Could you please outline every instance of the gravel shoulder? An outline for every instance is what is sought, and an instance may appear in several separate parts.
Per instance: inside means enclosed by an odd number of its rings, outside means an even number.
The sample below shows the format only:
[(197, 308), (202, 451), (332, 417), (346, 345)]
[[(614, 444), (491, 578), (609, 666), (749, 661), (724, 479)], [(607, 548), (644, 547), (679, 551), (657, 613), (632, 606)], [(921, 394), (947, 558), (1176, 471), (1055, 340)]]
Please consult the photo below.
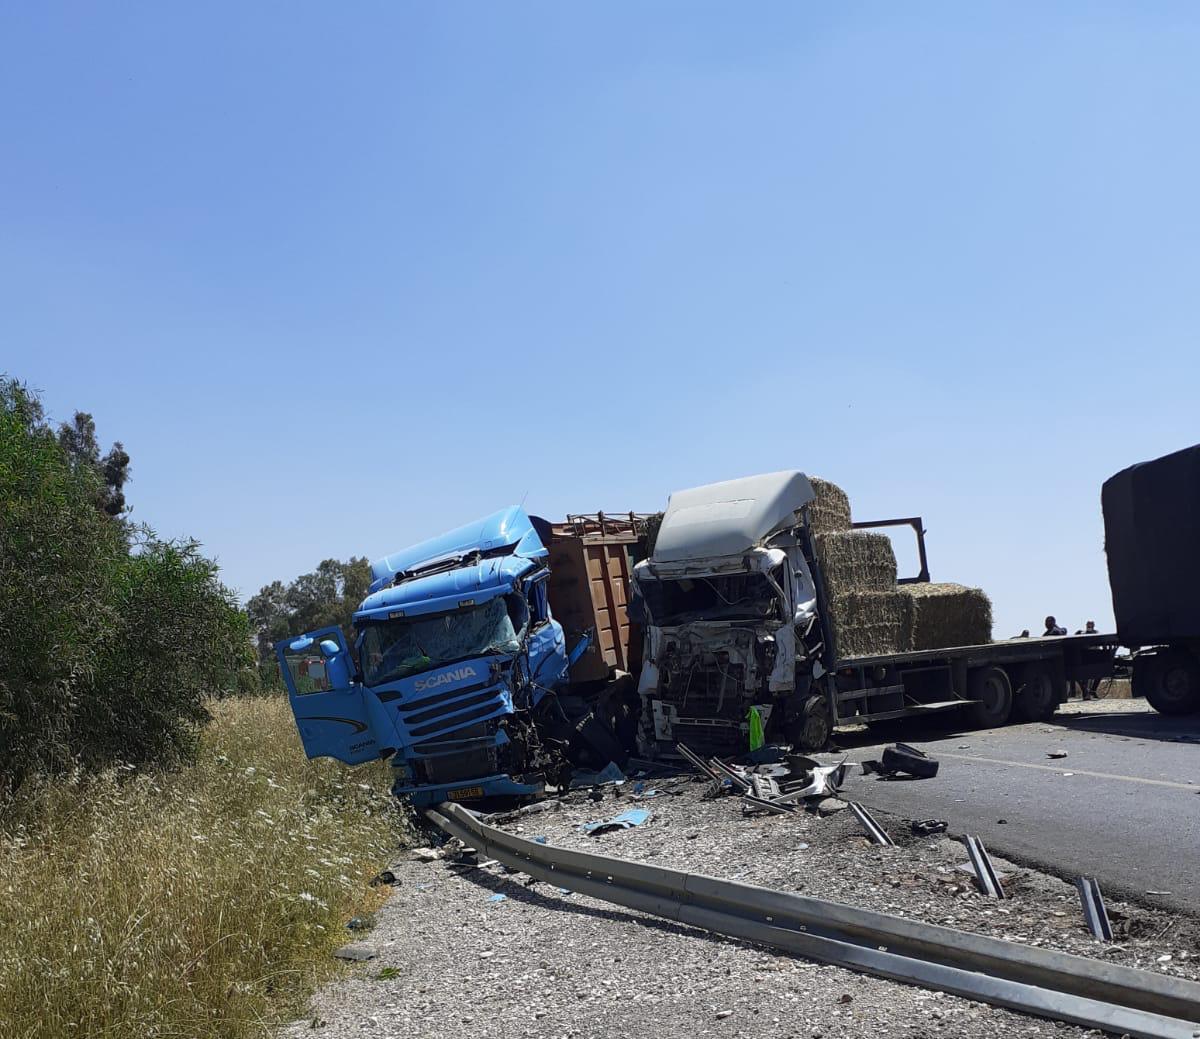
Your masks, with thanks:
[[(393, 867), (398, 883), (363, 942), (376, 958), (348, 969), (344, 978), (317, 995), (311, 1017), (288, 1028), (288, 1036), (476, 1036), (659, 1037), (735, 1036), (810, 1039), (848, 1039), (862, 1035), (920, 1039), (936, 1036), (1017, 1036), (1074, 1037), (1100, 1034), (791, 957), (556, 889), (500, 867), (470, 868), (442, 859), (428, 863), (407, 857)], [(1200, 929), (1194, 919), (1149, 907), (1111, 901), (1108, 908), (1120, 938), (1110, 946), (1096, 943), (1085, 929), (1073, 885), (993, 857), (1013, 898), (999, 903), (981, 897), (959, 865), (967, 859), (962, 844), (944, 837), (914, 838), (902, 818), (875, 813), (899, 844), (885, 849), (869, 844), (850, 812), (744, 817), (739, 798), (705, 799), (707, 784), (686, 776), (645, 782), (657, 795), (635, 798), (632, 783), (605, 789), (601, 802), (577, 792), (549, 810), (511, 820), (504, 827), (529, 838), (796, 892), (1030, 944), (1195, 979), (1200, 978)], [(579, 826), (635, 806), (650, 809), (650, 819), (640, 827), (589, 837)]]

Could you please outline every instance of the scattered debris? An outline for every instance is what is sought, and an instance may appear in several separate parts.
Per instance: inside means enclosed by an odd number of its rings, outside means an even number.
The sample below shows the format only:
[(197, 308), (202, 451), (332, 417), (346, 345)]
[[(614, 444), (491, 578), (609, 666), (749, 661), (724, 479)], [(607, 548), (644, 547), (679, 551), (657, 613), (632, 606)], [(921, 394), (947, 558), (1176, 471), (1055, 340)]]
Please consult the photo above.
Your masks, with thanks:
[(376, 958), (377, 950), (372, 946), (363, 942), (354, 942), (337, 949), (334, 953), (335, 958), (355, 962), (364, 962)]
[(1064, 750), (1056, 750), (1047, 753), (1047, 757), (1051, 759), (1060, 759), (1068, 757), (1068, 752)]
[(353, 931), (362, 931), (371, 930), (375, 925), (373, 917), (354, 916), (346, 923), (346, 928)]
[(586, 833), (594, 837), (610, 832), (623, 829), (627, 829), (641, 825), (646, 822), (650, 815), (649, 811), (642, 809), (630, 809), (607, 820), (594, 821), (582, 824), (580, 828)]
[(981, 841), (977, 837), (966, 835), (964, 840), (979, 889), (984, 894), (997, 899), (1004, 899), (1006, 896), (1000, 880)]
[(413, 850), (410, 855), (413, 860), (426, 863), (432, 863), (440, 860), (444, 858), (446, 853), (440, 849), (436, 849), (429, 847), (422, 847)]
[(850, 801), (848, 805), (874, 844), (885, 846), (895, 846), (894, 842), (880, 824), (876, 821), (867, 808), (856, 802)]
[(488, 903), (498, 903), (507, 900), (508, 896), (502, 893), (496, 893), (488, 898)]
[(726, 1019), (732, 1015), (733, 1011), (731, 1010), (724, 1010), (718, 1011), (715, 1015), (715, 1019), (720, 1020)]
[(383, 870), (369, 881), (369, 886), (374, 887), (395, 885), (399, 883), (397, 878), (393, 871), (389, 870)]
[(1093, 936), (1102, 941), (1113, 941), (1113, 932), (1098, 883), (1093, 877), (1077, 877), (1076, 885), (1080, 895), (1081, 904), (1086, 923)]
[(743, 798), (743, 814), (750, 814), (763, 811), (775, 814), (785, 815), (794, 813), (796, 809), (794, 805), (777, 803), (773, 801), (757, 797), (751, 794), (745, 794)]
[(610, 761), (600, 772), (586, 772), (578, 769), (574, 774), (569, 785), (569, 789), (578, 789), (609, 784), (623, 784), (626, 780), (626, 776), (616, 764)]
[(915, 820), (910, 823), (910, 829), (913, 834), (919, 836), (929, 836), (946, 832), (948, 828), (948, 824), (946, 821), (931, 819), (930, 820), (918, 821)]
[(907, 775), (914, 778), (931, 778), (937, 775), (940, 763), (922, 751), (905, 744), (898, 743), (883, 750), (882, 761), (869, 760), (862, 763), (864, 775), (875, 773), (884, 778), (891, 778), (897, 775)]

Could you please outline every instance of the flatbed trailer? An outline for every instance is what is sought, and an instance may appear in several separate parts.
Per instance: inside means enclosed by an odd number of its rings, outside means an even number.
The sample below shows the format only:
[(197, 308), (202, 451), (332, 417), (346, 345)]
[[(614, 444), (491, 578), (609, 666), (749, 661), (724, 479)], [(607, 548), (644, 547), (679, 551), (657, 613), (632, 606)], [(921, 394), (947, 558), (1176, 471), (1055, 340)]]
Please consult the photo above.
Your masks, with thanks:
[(834, 726), (860, 722), (878, 722), (957, 709), (968, 709), (977, 724), (988, 727), (1048, 717), (1058, 704), (1066, 700), (1071, 683), (1111, 677), (1118, 635), (1084, 635), (1011, 639), (988, 644), (839, 660), (824, 680)]
[[(799, 543), (811, 570), (819, 611), (826, 674), (812, 682), (819, 700), (810, 701), (804, 743), (813, 747), (822, 743), (832, 729), (848, 723), (881, 722), (951, 710), (965, 710), (978, 728), (1047, 719), (1068, 696), (1072, 683), (1109, 678), (1113, 672), (1115, 653), (1121, 643), (1117, 634), (1031, 637), (874, 656), (839, 658), (829, 649), (836, 646), (823, 574), (807, 526), (799, 531)], [(855, 529), (911, 525), (916, 537), (921, 572), (917, 577), (900, 579), (899, 584), (925, 583), (930, 579), (921, 517), (854, 523)]]

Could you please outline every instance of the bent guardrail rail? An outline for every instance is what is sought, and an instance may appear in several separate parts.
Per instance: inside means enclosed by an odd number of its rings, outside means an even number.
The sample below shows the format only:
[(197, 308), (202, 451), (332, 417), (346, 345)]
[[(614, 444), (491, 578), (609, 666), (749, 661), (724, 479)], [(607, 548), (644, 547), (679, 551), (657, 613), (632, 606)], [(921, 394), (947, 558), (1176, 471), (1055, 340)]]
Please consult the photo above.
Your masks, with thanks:
[(1196, 1039), (1200, 1034), (1200, 984), (1164, 975), (978, 935), (794, 894), (530, 841), (492, 827), (459, 805), (446, 803), (425, 813), (432, 822), (476, 851), (543, 881), (631, 909), (791, 952), (803, 957), (1040, 1016), (1145, 1039)]

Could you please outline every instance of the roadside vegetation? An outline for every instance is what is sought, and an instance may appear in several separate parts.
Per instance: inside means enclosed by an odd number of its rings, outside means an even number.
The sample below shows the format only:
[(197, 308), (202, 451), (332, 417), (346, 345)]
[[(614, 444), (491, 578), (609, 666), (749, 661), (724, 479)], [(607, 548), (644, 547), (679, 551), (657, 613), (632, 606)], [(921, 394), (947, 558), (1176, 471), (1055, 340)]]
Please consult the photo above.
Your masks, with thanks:
[(77, 774), (28, 784), (5, 808), (0, 843), (0, 1038), (13, 1039), (184, 1037), (235, 1039), (265, 1035), (276, 1021), (302, 1013), (304, 998), (333, 968), (332, 950), (352, 939), (346, 921), (370, 911), (381, 896), (368, 883), (397, 846), (399, 823), (381, 767), (348, 773), (329, 762), (307, 762), (300, 749), (287, 701), (273, 696), (216, 703), (194, 764), (170, 773), (118, 769), (90, 778)]
[(149, 527), (133, 524), (125, 495), (132, 460), (118, 442), (102, 455), (91, 416), (81, 412), (55, 430), (35, 396), (16, 380), (0, 378), (0, 1039), (264, 1036), (280, 1020), (302, 1011), (304, 998), (335, 963), (329, 953), (351, 937), (345, 926), (382, 896), (368, 884), (403, 837), (402, 819), (390, 800), (385, 766), (354, 770), (304, 759), (286, 698), (264, 692), (249, 619), (196, 541), (162, 541)]

